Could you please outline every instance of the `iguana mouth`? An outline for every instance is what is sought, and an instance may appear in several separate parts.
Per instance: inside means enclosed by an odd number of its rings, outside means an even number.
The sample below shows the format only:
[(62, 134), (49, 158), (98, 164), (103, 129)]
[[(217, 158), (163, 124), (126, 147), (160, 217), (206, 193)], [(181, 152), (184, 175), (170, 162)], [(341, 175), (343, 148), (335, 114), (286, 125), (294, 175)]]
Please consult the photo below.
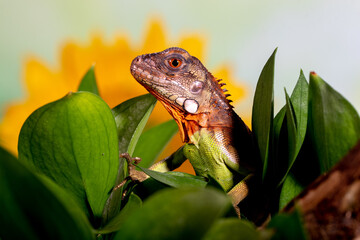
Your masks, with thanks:
[(164, 103), (173, 107), (177, 105), (179, 109), (184, 107), (184, 103), (187, 99), (186, 97), (173, 93), (167, 90), (168, 86), (175, 83), (174, 81), (152, 75), (152, 73), (147, 71), (140, 67), (136, 66), (136, 58), (131, 65), (131, 73), (135, 79), (147, 89), (151, 93), (158, 99)]
[(131, 73), (135, 78), (138, 82), (148, 84), (146, 85), (160, 86), (164, 87), (167, 83), (168, 85), (170, 81), (166, 79), (162, 78), (152, 75), (152, 73), (147, 71), (143, 68), (137, 67), (136, 64), (133, 63), (131, 66)]

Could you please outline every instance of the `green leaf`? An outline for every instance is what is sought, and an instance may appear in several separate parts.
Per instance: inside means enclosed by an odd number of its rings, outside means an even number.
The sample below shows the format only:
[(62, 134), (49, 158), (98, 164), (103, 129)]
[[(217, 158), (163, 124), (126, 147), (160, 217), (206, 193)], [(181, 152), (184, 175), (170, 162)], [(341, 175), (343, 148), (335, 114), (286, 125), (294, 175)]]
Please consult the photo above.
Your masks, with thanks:
[(301, 70), (299, 78), (291, 96), (291, 100), (294, 111), (296, 118), (296, 123), (297, 135), (296, 139), (297, 144), (296, 146), (295, 157), (299, 152), (306, 135), (308, 118), (308, 104), (309, 86), (304, 75), (302, 70)]
[(26, 121), (21, 130), (19, 140), (19, 159), (39, 172), (47, 176), (74, 196), (79, 205), (86, 211), (89, 204), (93, 214), (97, 217), (101, 216), (105, 203), (115, 182), (118, 166), (118, 146), (115, 123), (110, 109), (102, 99), (94, 94), (86, 92), (70, 93), (60, 100), (48, 104), (35, 111)]
[(193, 187), (197, 187), (201, 188), (206, 187), (207, 183), (204, 178), (199, 176), (195, 176), (190, 174), (179, 172), (159, 172), (151, 170), (137, 166), (149, 176), (155, 179), (160, 182), (176, 188)]
[(301, 72), (299, 78), (290, 99), (285, 91), (286, 99), (286, 104), (278, 113), (274, 120), (274, 139), (273, 148), (275, 152), (272, 159), (275, 173), (276, 185), (278, 186), (283, 182), (294, 163), (297, 158), (305, 138), (307, 127), (308, 105), (308, 85), (302, 71)]
[(131, 214), (122, 225), (120, 230), (115, 236), (114, 240), (125, 239), (200, 239), (218, 218), (223, 216), (232, 205), (226, 194), (220, 192), (209, 188), (203, 189), (165, 189), (154, 195), (144, 202), (143, 208), (140, 209)]
[(96, 80), (94, 69), (95, 65), (93, 65), (88, 71), (82, 79), (80, 84), (78, 88), (78, 91), (85, 91), (93, 93), (97, 95), (100, 95), (99, 92), (97, 85)]
[(269, 175), (274, 175), (274, 174), (278, 177), (272, 179), (277, 181), (279, 177), (275, 174), (278, 174), (279, 169), (279, 165), (283, 165), (281, 163), (281, 159), (283, 159), (286, 151), (287, 151), (287, 147), (283, 147), (288, 145), (287, 144), (287, 138), (284, 144), (284, 129), (285, 129), (284, 125), (286, 125), (286, 121), (284, 121), (286, 114), (286, 109), (284, 105), (275, 117), (273, 121), (273, 138), (272, 151), (269, 160), (269, 165), (273, 167), (272, 168), (268, 168), (266, 173), (269, 177)]
[(247, 221), (234, 218), (228, 218), (226, 219), (220, 219), (216, 221), (209, 231), (208, 231), (203, 239), (206, 240), (210, 240), (223, 239), (230, 240), (234, 239), (235, 240), (243, 240), (241, 239), (247, 240), (252, 239), (250, 240), (260, 239), (260, 235), (258, 231), (256, 231), (255, 227), (252, 223)]
[(281, 209), (286, 206), (289, 202), (301, 192), (304, 188), (295, 178), (292, 174), (288, 174), (287, 177), (286, 177), (281, 190), (279, 204), (279, 209)]
[(151, 196), (158, 191), (159, 191), (165, 188), (171, 188), (170, 186), (160, 182), (150, 177), (144, 181), (137, 184), (135, 188), (134, 187), (133, 192), (143, 200), (146, 199)]
[(301, 217), (300, 212), (297, 210), (290, 214), (281, 213), (277, 215), (272, 219), (268, 225), (268, 228), (273, 229), (275, 230), (275, 234), (273, 235), (271, 239), (273, 240), (282, 239), (303, 240), (304, 240), (308, 239), (304, 228), (302, 225)]
[[(284, 120), (286, 112), (286, 110), (285, 105), (284, 107), (280, 109), (280, 110), (276, 115), (273, 121), (273, 126), (274, 132), (273, 130), (274, 136), (274, 141), (279, 140), (280, 136), (281, 129), (283, 125)], [(277, 148), (279, 147), (277, 142), (277, 144), (275, 144), (273, 145)]]
[(112, 219), (110, 220), (108, 224), (101, 229), (96, 231), (97, 234), (105, 234), (113, 232), (119, 230), (122, 224), (131, 213), (142, 206), (142, 202), (140, 198), (136, 195), (133, 193), (131, 193), (129, 198), (125, 206), (118, 215), (117, 215)]
[(272, 132), (273, 110), (273, 101), (274, 69), (275, 57), (277, 49), (275, 50), (265, 65), (260, 75), (255, 92), (252, 113), (252, 128), (259, 147), (260, 155), (263, 165), (263, 173), (262, 178), (264, 179), (267, 169), (269, 154), (269, 150)]
[(288, 138), (289, 144), (291, 144), (289, 155), (288, 164), (288, 169), (284, 177), (284, 179), (292, 166), (295, 160), (299, 153), (305, 138), (307, 128), (308, 114), (308, 85), (302, 71), (301, 70), (299, 78), (290, 99), (286, 95), (287, 99), (287, 116)]
[(124, 102), (112, 109), (114, 115), (118, 132), (119, 142), (119, 149), (120, 153), (128, 153), (132, 155), (136, 145), (142, 132), (151, 113), (156, 103), (156, 99), (150, 94), (146, 94), (131, 99)]
[(316, 150), (318, 156), (320, 168), (322, 173), (327, 171), (343, 157), (357, 142), (360, 136), (360, 120), (358, 114), (354, 108), (342, 95), (337, 92), (316, 74), (311, 72), (310, 76), (309, 95), (309, 118), (311, 130), (311, 138)]
[[(150, 94), (147, 94), (130, 99), (124, 102), (115, 107), (112, 111), (114, 116), (117, 128), (119, 143), (119, 153), (128, 153), (132, 156), (139, 138), (152, 111), (156, 103), (156, 99)], [(122, 190), (120, 189), (117, 191), (113, 191), (110, 196), (106, 204), (103, 215), (104, 222), (106, 222), (117, 214), (120, 210), (121, 204)], [(124, 180), (127, 171), (125, 161), (122, 157), (120, 160), (120, 166), (118, 169), (118, 174), (116, 180), (116, 185), (120, 184)]]
[(85, 215), (68, 194), (57, 186), (58, 190), (56, 191), (59, 195), (54, 195), (47, 186), (56, 184), (49, 181), (45, 186), (37, 177), (21, 164), (11, 155), (0, 148), (0, 187), (1, 191), (0, 198), (0, 205), (2, 209), (0, 216), (0, 234), (2, 239), (94, 239), (91, 227)]
[(294, 164), (290, 171), (290, 172), (299, 184), (303, 186), (307, 186), (308, 185), (312, 182), (320, 175), (320, 171), (318, 163), (317, 154), (315, 150), (314, 149), (309, 136), (310, 136), (309, 131), (309, 126), (303, 143), (301, 147), (300, 151)]
[(307, 128), (308, 112), (308, 85), (302, 71), (301, 70), (299, 78), (290, 99), (288, 97), (286, 93), (286, 111), (287, 121), (288, 139), (288, 143), (289, 153), (286, 166), (287, 169), (282, 179), (279, 184), (281, 184), (285, 179), (290, 170), (294, 163), (299, 153), (305, 138)]
[(286, 109), (286, 115), (288, 135), (288, 147), (289, 151), (288, 162), (288, 172), (292, 165), (295, 160), (296, 155), (297, 143), (297, 139), (296, 118), (292, 103), (285, 89), (286, 103), (285, 107)]
[(139, 165), (140, 166), (147, 168), (151, 166), (168, 143), (178, 130), (177, 125), (174, 120), (170, 120), (154, 127), (146, 131), (141, 135), (137, 144), (134, 151), (133, 156), (140, 157), (141, 161)]

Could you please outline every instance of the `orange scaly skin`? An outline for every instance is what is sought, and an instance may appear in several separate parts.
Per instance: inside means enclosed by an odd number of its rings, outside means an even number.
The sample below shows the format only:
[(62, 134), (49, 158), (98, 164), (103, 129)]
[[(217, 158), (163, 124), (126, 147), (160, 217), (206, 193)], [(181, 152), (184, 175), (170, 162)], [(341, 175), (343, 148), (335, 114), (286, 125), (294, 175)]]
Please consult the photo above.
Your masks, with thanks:
[(223, 93), (226, 91), (219, 82), (202, 64), (197, 58), (192, 56), (186, 51), (180, 48), (170, 48), (161, 52), (143, 55), (136, 57), (131, 64), (131, 72), (135, 79), (159, 100), (177, 122), (183, 140), (186, 144), (183, 149), (185, 157), (189, 159), (197, 175), (205, 176), (210, 175), (219, 181), (225, 190), (229, 191), (245, 176), (258, 170), (259, 164), (251, 131), (234, 111), (227, 97), (230, 95)]

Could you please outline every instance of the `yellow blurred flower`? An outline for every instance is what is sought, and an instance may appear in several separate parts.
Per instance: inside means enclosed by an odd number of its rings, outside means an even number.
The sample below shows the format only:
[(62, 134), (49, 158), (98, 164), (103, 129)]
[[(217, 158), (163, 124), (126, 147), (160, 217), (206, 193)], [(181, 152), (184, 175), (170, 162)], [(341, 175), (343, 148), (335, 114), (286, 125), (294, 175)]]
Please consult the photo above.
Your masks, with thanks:
[[(122, 35), (115, 37), (112, 43), (105, 43), (101, 35), (96, 35), (92, 37), (90, 44), (86, 45), (73, 41), (69, 41), (61, 48), (60, 63), (58, 67), (50, 67), (35, 57), (31, 57), (25, 62), (24, 73), (24, 82), (27, 95), (23, 100), (17, 102), (9, 103), (2, 121), (0, 124), (0, 144), (15, 155), (17, 155), (17, 146), (18, 136), (22, 125), (28, 116), (36, 109), (47, 103), (60, 98), (70, 91), (76, 91), (82, 77), (93, 63), (95, 63), (95, 72), (100, 93), (103, 99), (112, 107), (130, 98), (146, 93), (143, 87), (134, 80), (131, 75), (129, 69), (130, 64), (133, 58), (140, 54), (161, 51), (172, 46), (178, 46), (184, 48), (204, 62), (203, 56), (204, 46), (204, 39), (197, 35), (182, 36), (174, 45), (170, 45), (166, 37), (166, 33), (160, 21), (152, 20), (148, 29), (143, 43), (141, 47), (134, 48), (127, 37)], [(213, 72), (214, 76), (221, 78), (227, 83), (226, 87), (232, 95), (232, 100), (238, 100), (244, 96), (244, 87), (240, 85), (234, 79), (232, 72), (228, 67), (224, 65)], [(169, 119), (170, 116), (158, 103), (149, 121), (153, 125)], [(180, 138), (176, 137), (169, 150), (163, 154), (167, 154), (180, 146)]]

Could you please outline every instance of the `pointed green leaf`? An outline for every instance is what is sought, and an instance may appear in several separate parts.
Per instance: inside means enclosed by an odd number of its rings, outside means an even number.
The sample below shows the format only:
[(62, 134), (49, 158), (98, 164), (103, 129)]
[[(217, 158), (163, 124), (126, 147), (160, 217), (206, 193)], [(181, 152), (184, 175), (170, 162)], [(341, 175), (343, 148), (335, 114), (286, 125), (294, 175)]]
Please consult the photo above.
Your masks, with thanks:
[(85, 91), (93, 93), (100, 96), (97, 85), (96, 80), (94, 69), (95, 65), (93, 65), (84, 76), (82, 79), (80, 84), (78, 88), (78, 91)]
[(76, 93), (70, 93), (60, 100), (48, 104), (38, 109), (27, 119), (22, 128), (19, 139), (19, 159), (57, 183), (73, 195), (80, 206), (86, 211), (89, 204), (93, 214), (97, 217), (101, 216), (104, 205), (115, 182), (118, 166), (118, 145), (115, 122), (110, 109), (102, 99), (96, 95), (88, 92), (80, 92)]
[(308, 239), (307, 236), (306, 232), (302, 224), (301, 216), (300, 212), (297, 210), (290, 214), (281, 213), (277, 215), (272, 219), (268, 225), (268, 228), (273, 229), (275, 230), (275, 234), (270, 238), (274, 240), (281, 239), (304, 240)]
[(301, 185), (306, 186), (310, 184), (312, 182), (321, 174), (320, 171), (318, 163), (317, 154), (313, 147), (313, 146), (310, 140), (309, 133), (307, 132), (304, 140), (295, 162), (293, 166), (290, 171), (290, 172), (294, 177)]
[(308, 104), (309, 86), (304, 75), (302, 70), (301, 70), (299, 78), (291, 96), (291, 100), (295, 115), (296, 119), (297, 139), (297, 144), (295, 154), (295, 158), (298, 153), (299, 152), (306, 135), (308, 118)]
[[(284, 158), (283, 156), (286, 156), (287, 152), (287, 148), (283, 146), (287, 146), (287, 138), (285, 144), (284, 141), (284, 135), (287, 133), (284, 133), (284, 129), (285, 129), (284, 125), (286, 125), (286, 118), (285, 120), (286, 109), (284, 105), (275, 117), (273, 121), (273, 141), (272, 145), (271, 154), (269, 158), (269, 166), (273, 166), (270, 168), (268, 167), (266, 175), (271, 176), (277, 176), (270, 178), (274, 181), (278, 181), (279, 176), (278, 175), (279, 168), (282, 164), (280, 160)], [(277, 183), (273, 182), (275, 183), (270, 185), (276, 185)]]
[(247, 240), (251, 239), (252, 240), (261, 239), (258, 231), (256, 231), (255, 227), (251, 222), (234, 218), (227, 218), (225, 219), (220, 219), (216, 221), (209, 231), (208, 231), (203, 239), (206, 240), (212, 240), (223, 239), (230, 240), (234, 239), (235, 240)]
[[(280, 110), (276, 115), (273, 121), (274, 135), (274, 137), (275, 141), (279, 139), (282, 126), (283, 126), (284, 118), (285, 118), (286, 110), (285, 105), (284, 107), (280, 109)], [(277, 146), (276, 143), (275, 146)]]
[(137, 144), (134, 151), (133, 156), (140, 157), (141, 159), (139, 166), (146, 167), (150, 167), (155, 161), (159, 155), (178, 130), (177, 124), (174, 120), (170, 120), (154, 127), (146, 131), (141, 135)]
[(272, 161), (271, 165), (274, 171), (272, 179), (277, 187), (283, 182), (294, 163), (298, 155), (304, 141), (307, 127), (308, 105), (308, 85), (302, 71), (301, 72), (299, 78), (290, 98), (286, 95), (286, 105), (279, 111), (274, 120), (274, 137), (272, 147), (274, 152), (273, 152), (269, 161)]
[(142, 202), (140, 198), (136, 195), (133, 193), (131, 193), (129, 198), (125, 206), (118, 215), (117, 215), (107, 223), (108, 224), (101, 229), (96, 231), (97, 234), (105, 234), (117, 231), (119, 230), (122, 224), (131, 213), (142, 206)]
[(132, 155), (139, 138), (152, 111), (156, 103), (156, 99), (150, 94), (144, 94), (146, 95), (139, 96), (126, 101), (113, 108), (113, 115), (114, 115), (118, 131), (119, 143), (119, 150), (121, 154), (126, 152)]
[(286, 206), (289, 202), (301, 192), (304, 188), (295, 178), (292, 174), (288, 174), (287, 177), (286, 177), (281, 190), (279, 204), (279, 209), (281, 209)]
[(297, 137), (296, 118), (292, 103), (285, 89), (286, 104), (284, 108), (285, 112), (285, 118), (283, 124), (280, 129), (280, 133), (274, 135), (277, 137), (274, 141), (277, 145), (273, 144), (276, 148), (276, 158), (272, 160), (275, 161), (274, 165), (275, 165), (274, 169), (276, 177), (273, 178), (275, 182), (274, 186), (278, 186), (284, 181), (285, 177), (291, 168), (296, 158), (297, 142)]
[(160, 182), (176, 188), (187, 187), (198, 187), (202, 188), (206, 186), (208, 184), (207, 183), (204, 178), (199, 176), (195, 176), (190, 174), (179, 172), (159, 172), (151, 170), (137, 166), (149, 176), (155, 179)]
[(283, 182), (294, 163), (299, 153), (305, 138), (307, 128), (308, 112), (308, 85), (302, 71), (301, 70), (299, 78), (290, 99), (286, 93), (286, 114), (287, 118), (288, 144), (288, 158), (285, 165), (284, 161), (285, 173), (282, 179), (279, 184)]
[(154, 195), (144, 202), (143, 208), (140, 209), (131, 214), (122, 225), (121, 228), (115, 236), (114, 240), (123, 239), (155, 239), (159, 240), (166, 239), (201, 239), (216, 220), (224, 215), (232, 205), (229, 199), (225, 194), (213, 189), (206, 188), (204, 189), (165, 189)]
[(295, 154), (297, 142), (296, 143), (297, 138), (297, 134), (295, 114), (292, 103), (285, 89), (286, 103), (285, 107), (286, 109), (286, 115), (288, 135), (288, 150), (289, 148), (288, 166), (292, 166), (293, 163), (295, 159)]
[(322, 172), (326, 172), (344, 156), (357, 142), (360, 136), (360, 120), (358, 114), (354, 108), (342, 95), (337, 92), (316, 74), (311, 72), (310, 76), (309, 95), (309, 118), (311, 130), (311, 137), (317, 153), (318, 155), (320, 167)]
[(3, 239), (94, 239), (91, 227), (85, 215), (67, 193), (57, 186), (59, 195), (53, 195), (52, 188), (48, 189), (49, 184), (56, 185), (48, 180), (48, 184), (45, 185), (37, 177), (21, 164), (12, 156), (0, 148), (0, 187), (1, 191), (0, 198), (0, 205), (2, 209), (0, 216), (0, 234)]
[(272, 132), (273, 110), (273, 101), (274, 69), (275, 57), (277, 49), (275, 50), (265, 65), (260, 75), (255, 92), (252, 113), (252, 128), (259, 147), (260, 155), (261, 159), (263, 163), (263, 180), (267, 171), (267, 167), (269, 155), (269, 150)]
[[(150, 94), (147, 94), (130, 99), (124, 102), (112, 109), (117, 128), (119, 143), (119, 153), (128, 153), (132, 156), (139, 138), (152, 111), (156, 103), (156, 99)], [(120, 211), (122, 191), (121, 188), (117, 191), (112, 192), (106, 204), (103, 215), (104, 222), (106, 222), (113, 217)], [(121, 158), (120, 161), (120, 166), (118, 169), (118, 174), (116, 180), (116, 185), (120, 184), (126, 176), (126, 167), (125, 160)]]

